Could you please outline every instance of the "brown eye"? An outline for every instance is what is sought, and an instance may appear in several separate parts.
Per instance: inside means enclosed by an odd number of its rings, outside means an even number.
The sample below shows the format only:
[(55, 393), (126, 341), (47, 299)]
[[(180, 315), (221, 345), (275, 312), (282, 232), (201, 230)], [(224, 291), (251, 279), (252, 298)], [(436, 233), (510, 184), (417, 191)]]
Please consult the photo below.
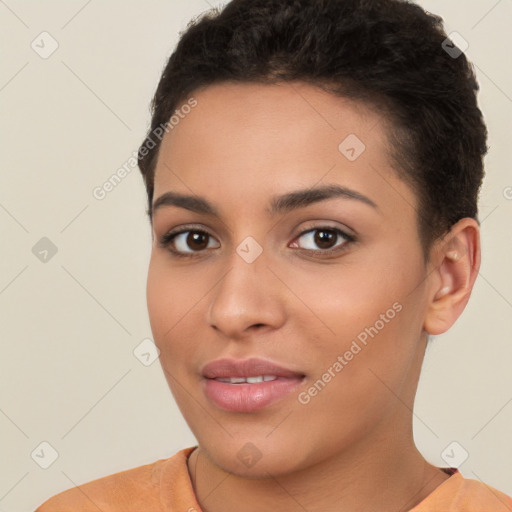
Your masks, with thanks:
[(208, 234), (200, 232), (192, 232), (191, 230), (185, 240), (185, 245), (190, 248), (194, 250), (199, 250), (204, 249), (208, 246), (207, 240), (208, 242)]
[(332, 231), (322, 230), (317, 230), (314, 236), (314, 241), (320, 248), (325, 249), (331, 248), (332, 242), (337, 240), (337, 234)]
[(161, 247), (168, 247), (171, 252), (179, 256), (188, 256), (200, 252), (204, 252), (204, 250), (213, 247), (218, 247), (218, 245), (212, 244), (214, 238), (206, 231), (194, 229), (196, 230), (188, 229), (190, 230), (183, 230), (179, 232), (169, 233), (163, 236), (160, 242)]
[(307, 231), (301, 234), (297, 239), (305, 241), (306, 245), (310, 243), (310, 247), (305, 247), (298, 244), (299, 248), (320, 252), (329, 252), (332, 250), (336, 250), (355, 240), (354, 237), (345, 233), (339, 229), (330, 227), (319, 227)]

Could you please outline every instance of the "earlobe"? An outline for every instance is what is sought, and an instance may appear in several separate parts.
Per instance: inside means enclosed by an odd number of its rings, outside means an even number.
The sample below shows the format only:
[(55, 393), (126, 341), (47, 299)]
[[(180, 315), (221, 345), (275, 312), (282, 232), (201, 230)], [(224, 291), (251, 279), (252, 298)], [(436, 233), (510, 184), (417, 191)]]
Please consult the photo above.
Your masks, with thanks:
[(479, 226), (475, 219), (465, 218), (455, 224), (447, 235), (438, 243), (438, 247), (433, 252), (433, 260), (434, 268), (429, 279), (429, 301), (424, 322), (424, 330), (431, 335), (438, 335), (444, 333), (453, 325), (464, 309), (469, 299), (480, 265), (480, 251)]

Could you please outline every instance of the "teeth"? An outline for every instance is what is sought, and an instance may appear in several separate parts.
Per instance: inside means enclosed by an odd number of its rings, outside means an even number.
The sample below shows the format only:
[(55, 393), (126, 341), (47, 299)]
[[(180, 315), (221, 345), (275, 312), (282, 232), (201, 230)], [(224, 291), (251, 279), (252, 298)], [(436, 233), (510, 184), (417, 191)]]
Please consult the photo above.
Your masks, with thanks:
[(232, 384), (245, 383), (247, 379), (243, 378), (234, 377), (232, 378), (221, 378), (215, 379), (223, 382), (230, 383)]
[(265, 376), (257, 376), (244, 378), (242, 377), (220, 378), (217, 378), (218, 381), (232, 384), (249, 383), (251, 384), (271, 381), (277, 379), (277, 376), (267, 375)]
[(247, 380), (248, 383), (258, 383), (263, 382), (263, 376), (258, 376), (256, 377), (248, 377)]

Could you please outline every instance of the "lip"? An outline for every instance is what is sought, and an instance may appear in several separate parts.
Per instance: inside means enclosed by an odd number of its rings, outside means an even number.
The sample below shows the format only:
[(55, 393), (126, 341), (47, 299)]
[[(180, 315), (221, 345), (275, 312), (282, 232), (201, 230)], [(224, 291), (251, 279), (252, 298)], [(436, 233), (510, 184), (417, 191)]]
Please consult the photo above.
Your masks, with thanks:
[[(269, 361), (257, 358), (251, 358), (242, 360), (228, 359), (219, 359), (204, 366), (201, 373), (204, 378), (204, 391), (207, 398), (215, 405), (225, 410), (240, 412), (250, 412), (262, 409), (284, 398), (297, 388), (302, 382), (305, 375)], [(267, 375), (277, 376), (275, 380), (250, 384), (246, 383), (234, 384), (218, 381), (217, 378), (264, 376)]]
[(262, 375), (274, 375), (278, 377), (289, 378), (303, 377), (302, 373), (288, 369), (284, 367), (266, 360), (258, 358), (252, 358), (240, 360), (226, 358), (213, 361), (204, 366), (201, 373), (204, 377), (209, 379), (233, 377), (248, 377)]

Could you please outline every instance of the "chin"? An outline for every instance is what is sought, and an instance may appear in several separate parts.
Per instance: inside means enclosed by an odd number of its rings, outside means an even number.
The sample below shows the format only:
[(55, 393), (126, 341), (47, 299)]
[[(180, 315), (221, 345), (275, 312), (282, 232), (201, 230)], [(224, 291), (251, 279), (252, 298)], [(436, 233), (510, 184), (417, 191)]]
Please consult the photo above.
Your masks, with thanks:
[(242, 438), (231, 438), (222, 442), (199, 442), (202, 449), (216, 466), (220, 467), (224, 471), (242, 478), (255, 479), (263, 479), (277, 477), (303, 469), (308, 466), (308, 456), (305, 449), (300, 452), (297, 448), (301, 443), (289, 436), (286, 444), (283, 439), (270, 440), (264, 436), (260, 437), (252, 436), (246, 436)]

